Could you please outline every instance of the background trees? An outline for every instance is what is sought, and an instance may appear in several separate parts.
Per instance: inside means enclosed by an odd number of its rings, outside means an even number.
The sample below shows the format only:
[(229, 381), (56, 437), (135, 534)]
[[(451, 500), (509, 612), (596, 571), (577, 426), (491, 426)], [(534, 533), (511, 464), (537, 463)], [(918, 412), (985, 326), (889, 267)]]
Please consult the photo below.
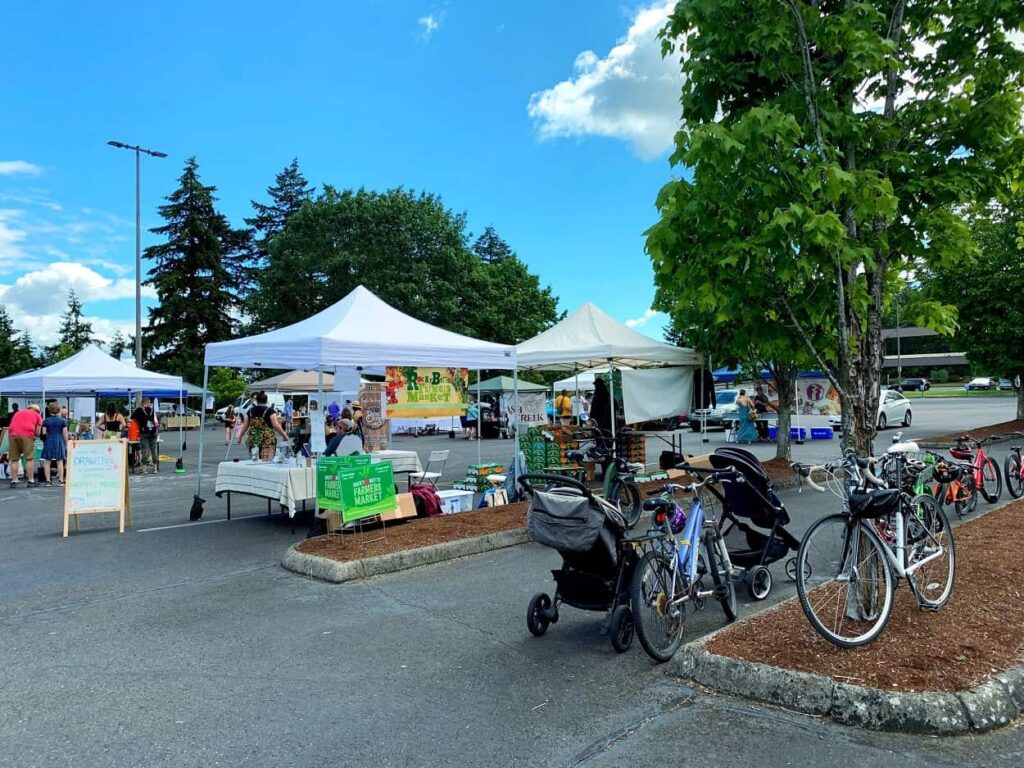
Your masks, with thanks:
[(179, 188), (167, 197), (168, 203), (158, 210), (167, 223), (150, 231), (165, 238), (165, 242), (147, 248), (143, 256), (153, 263), (145, 283), (156, 288), (159, 304), (149, 311), (149, 321), (143, 332), (147, 363), (156, 369), (195, 381), (202, 378), (204, 348), (207, 343), (228, 339), (232, 336), (239, 307), (238, 290), (245, 273), (249, 237), (247, 231), (233, 229), (215, 207), (214, 187), (201, 184), (196, 159), (189, 157), (179, 181)]
[[(956, 306), (959, 324), (958, 339), (971, 362), (980, 364), (993, 374), (1024, 380), (1024, 237), (1024, 192), (1019, 191), (1006, 204), (987, 206), (970, 217), (969, 226), (978, 250), (975, 258), (941, 265), (924, 275), (923, 295)], [(1024, 391), (1017, 387), (1017, 419), (1024, 419)]]
[(73, 289), (68, 292), (68, 308), (62, 316), (59, 328), (59, 337), (57, 343), (46, 348), (43, 355), (45, 364), (50, 365), (73, 355), (94, 341), (92, 324), (83, 318), (83, 306)]
[(5, 377), (35, 367), (38, 363), (32, 350), (32, 345), (27, 333), (21, 333), (15, 327), (5, 307), (0, 303), (0, 377)]
[[(957, 210), (968, 204), (993, 198), (1005, 184), (1007, 171), (1020, 163), (1021, 76), (1024, 56), (1006, 37), (1024, 24), (1024, 6), (1014, 0), (947, 0), (939, 6), (894, 0), (826, 4), (796, 0), (681, 0), (663, 32), (666, 53), (685, 48), (682, 128), (672, 162), (687, 169), (687, 177), (668, 183), (657, 199), (661, 219), (647, 239), (660, 288), (667, 294), (686, 290), (690, 253), (764, 286), (775, 313), (764, 321), (784, 327), (830, 377), (842, 397), (846, 443), (864, 454), (871, 449), (883, 354), (882, 320), (892, 289), (904, 275), (928, 265), (950, 265), (971, 255), (971, 238)], [(712, 284), (723, 323), (749, 290), (742, 280)], [(950, 308), (934, 303), (923, 306), (918, 320), (932, 327), (948, 329), (954, 320)]]

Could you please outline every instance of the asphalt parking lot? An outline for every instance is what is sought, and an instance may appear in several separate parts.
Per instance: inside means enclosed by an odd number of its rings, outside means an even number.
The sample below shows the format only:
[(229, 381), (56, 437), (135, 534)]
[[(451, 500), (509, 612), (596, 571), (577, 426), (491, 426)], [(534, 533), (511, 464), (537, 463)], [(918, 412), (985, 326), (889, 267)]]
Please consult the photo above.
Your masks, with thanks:
[[(224, 522), (224, 503), (212, 496), (212, 466), (206, 469), (206, 515), (198, 525), (186, 522), (194, 486), (194, 433), (189, 436), (185, 476), (168, 472), (132, 478), (133, 530), (119, 536), (111, 516), (92, 516), (67, 540), (60, 538), (61, 489), (0, 489), (0, 766), (196, 766), (617, 765), (648, 759), (686, 765), (1019, 766), (1024, 764), (1024, 731), (1013, 727), (984, 737), (937, 739), (863, 732), (694, 690), (669, 678), (636, 647), (620, 656), (600, 634), (600, 615), (567, 609), (545, 637), (536, 640), (525, 631), (525, 607), (533, 592), (551, 587), (550, 570), (560, 562), (557, 553), (531, 544), (347, 585), (328, 585), (287, 573), (278, 564), (284, 549), (298, 538), (279, 514), (268, 518), (263, 500), (236, 498), (231, 522)], [(1012, 403), (978, 398), (967, 403), (915, 402), (915, 431), (925, 434), (1011, 419)], [(831, 497), (784, 492), (797, 537), (815, 516), (830, 510)], [(475, 461), (476, 444), (445, 438), (400, 438), (404, 445), (452, 444), (451, 464)], [(714, 603), (687, 623), (688, 640), (721, 626), (722, 612)], [(792, 594), (792, 587), (779, 572), (771, 601)], [(741, 616), (757, 609), (741, 590)], [(481, 450), (508, 448), (512, 442), (484, 441)], [(810, 442), (797, 451), (818, 451)]]

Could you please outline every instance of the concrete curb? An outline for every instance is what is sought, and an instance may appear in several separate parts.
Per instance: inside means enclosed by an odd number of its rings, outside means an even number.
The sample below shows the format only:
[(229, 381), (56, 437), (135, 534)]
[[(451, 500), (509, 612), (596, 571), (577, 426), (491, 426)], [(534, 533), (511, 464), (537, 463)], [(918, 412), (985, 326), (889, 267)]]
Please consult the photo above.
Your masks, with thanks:
[(309, 577), (333, 583), (341, 583), (400, 571), (523, 544), (529, 541), (525, 529), (514, 529), (448, 542), (357, 560), (341, 562), (319, 556), (298, 552), (295, 545), (290, 546), (280, 562), (285, 569)]
[[(886, 691), (842, 683), (828, 676), (799, 672), (713, 654), (704, 647), (715, 636), (736, 624), (732, 624), (683, 647), (669, 663), (669, 673), (724, 693), (773, 705), (810, 715), (828, 717), (841, 724), (875, 730), (934, 735), (949, 735), (986, 732), (1006, 725), (1024, 712), (1024, 666), (1016, 666), (995, 675), (973, 689), (954, 693), (936, 692), (911, 693)], [(768, 610), (777, 610), (794, 598), (781, 602)]]

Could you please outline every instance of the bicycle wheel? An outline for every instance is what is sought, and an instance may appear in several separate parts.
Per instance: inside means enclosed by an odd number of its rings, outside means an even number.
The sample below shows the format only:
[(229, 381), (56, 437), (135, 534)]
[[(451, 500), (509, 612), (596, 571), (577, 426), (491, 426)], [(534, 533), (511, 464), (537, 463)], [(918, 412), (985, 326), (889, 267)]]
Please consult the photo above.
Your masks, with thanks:
[(706, 557), (714, 586), (715, 596), (720, 603), (728, 622), (734, 621), (737, 617), (737, 601), (734, 581), (729, 574), (729, 570), (724, 559), (728, 554), (723, 555), (725, 545), (720, 533), (715, 528), (710, 528), (705, 533), (704, 542)]
[(935, 500), (926, 494), (913, 498), (910, 504), (912, 510), (905, 518), (905, 539), (907, 550), (907, 567), (912, 568), (914, 564), (927, 560), (907, 576), (920, 605), (936, 610), (948, 601), (953, 589), (956, 568), (955, 547), (952, 530), (947, 517)]
[(1004, 465), (1007, 489), (1013, 498), (1021, 498), (1024, 494), (1024, 475), (1022, 475), (1022, 459), (1020, 453), (1013, 451), (1006, 458)]
[(974, 476), (972, 471), (965, 471), (958, 485), (953, 485), (954, 508), (958, 517), (963, 517), (974, 512), (977, 507), (979, 493), (975, 483)]
[(629, 528), (633, 527), (639, 520), (642, 514), (642, 499), (639, 489), (633, 481), (627, 481), (615, 480), (611, 485), (608, 496), (609, 500), (617, 504)]
[(892, 573), (886, 560), (882, 542), (870, 526), (862, 522), (851, 523), (847, 515), (834, 514), (816, 521), (805, 534), (797, 555), (797, 590), (804, 613), (816, 631), (833, 644), (846, 648), (862, 646), (876, 639), (885, 626), (891, 614), (894, 588)]
[(981, 494), (989, 504), (997, 503), (1001, 495), (1002, 483), (1000, 472), (997, 464), (990, 456), (986, 456), (982, 461), (980, 474), (981, 480), (979, 488)]
[(681, 579), (677, 569), (672, 568), (671, 555), (665, 555), (647, 551), (637, 564), (630, 587), (630, 595), (635, 631), (644, 649), (653, 660), (663, 663), (672, 658), (681, 643), (685, 624), (685, 603), (674, 603), (684, 595)]

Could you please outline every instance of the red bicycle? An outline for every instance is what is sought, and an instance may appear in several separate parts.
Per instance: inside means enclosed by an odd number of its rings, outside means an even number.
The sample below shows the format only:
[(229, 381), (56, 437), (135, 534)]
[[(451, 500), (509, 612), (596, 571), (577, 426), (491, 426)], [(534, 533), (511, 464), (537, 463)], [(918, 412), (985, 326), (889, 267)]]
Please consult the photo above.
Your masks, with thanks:
[[(1007, 489), (1013, 498), (1021, 498), (1024, 494), (1024, 460), (1022, 460), (1022, 450), (1020, 445), (1010, 445), (1010, 452), (1005, 461), (1004, 466)], [(1024, 432), (1013, 432), (1011, 437), (1024, 437)]]
[[(996, 438), (992, 437), (980, 441), (966, 436), (961, 436), (949, 453), (955, 458), (959, 460), (970, 462), (973, 467), (974, 482), (977, 489), (989, 504), (994, 504), (1000, 499), (1002, 487), (1002, 478), (997, 464), (984, 450), (984, 446), (992, 442)], [(975, 450), (969, 449), (973, 443)]]

